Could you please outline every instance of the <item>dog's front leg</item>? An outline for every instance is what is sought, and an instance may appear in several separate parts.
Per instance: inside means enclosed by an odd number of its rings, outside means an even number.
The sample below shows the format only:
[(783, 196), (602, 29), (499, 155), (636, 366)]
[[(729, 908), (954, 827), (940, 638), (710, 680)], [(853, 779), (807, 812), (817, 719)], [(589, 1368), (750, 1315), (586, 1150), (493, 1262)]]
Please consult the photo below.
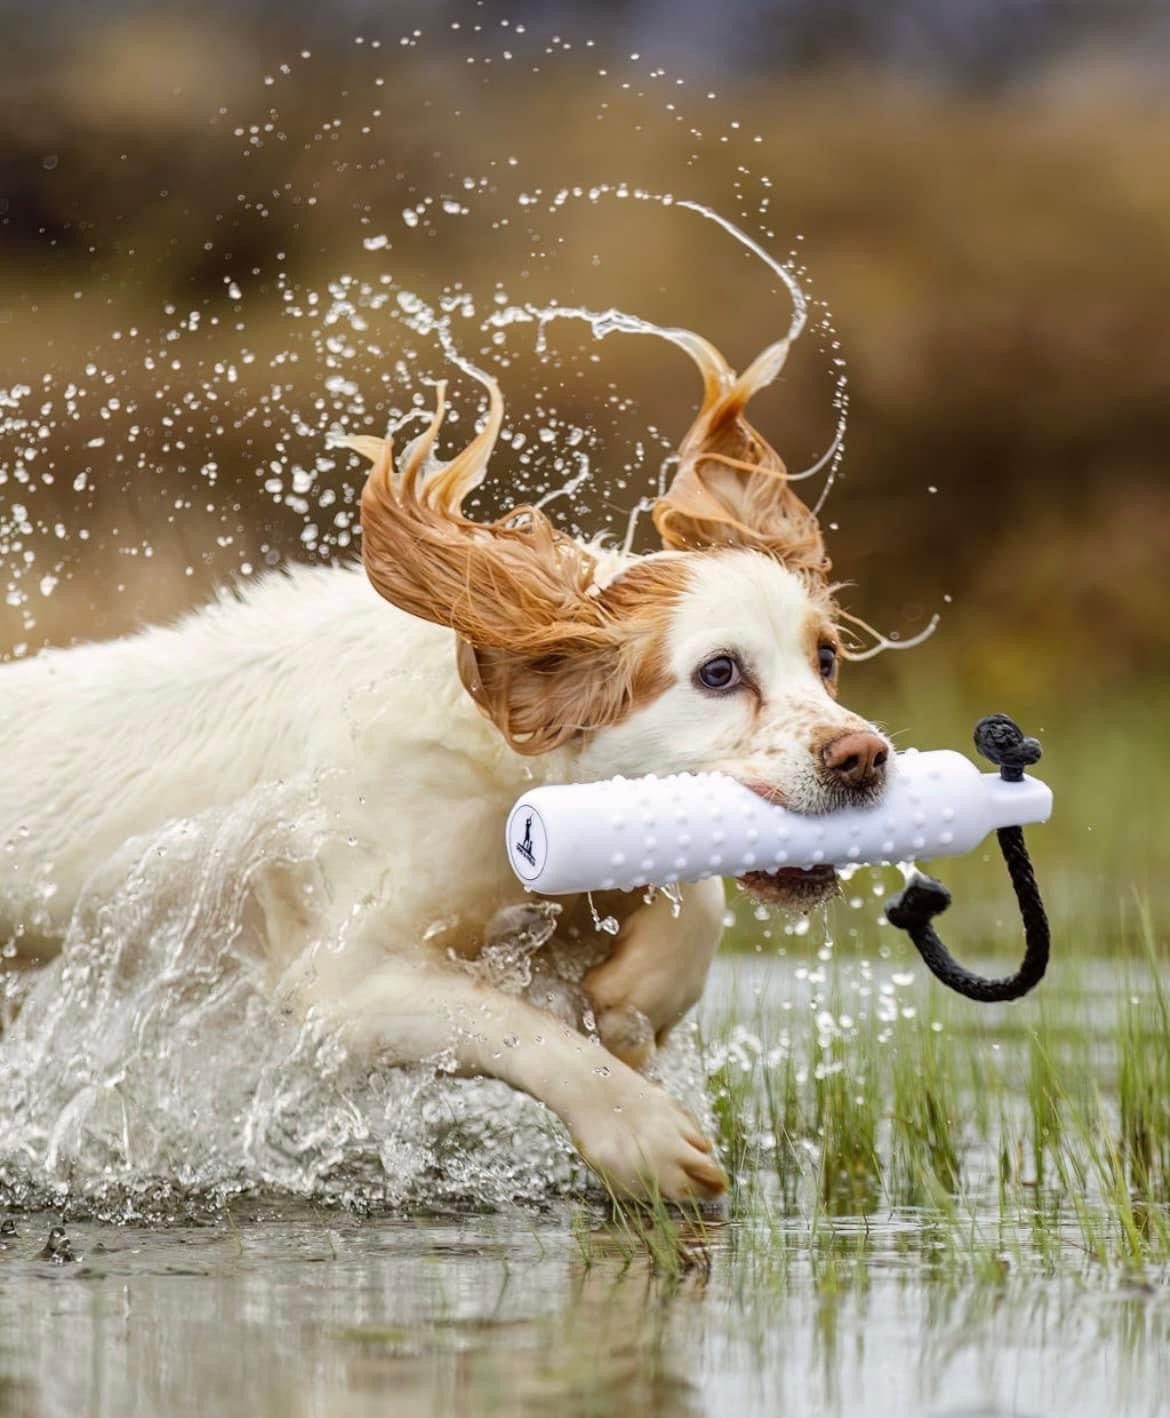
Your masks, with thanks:
[(680, 888), (681, 908), (663, 893), (626, 919), (611, 955), (587, 974), (582, 983), (593, 1005), (599, 1036), (609, 1051), (636, 1069), (645, 1067), (668, 1032), (699, 999), (722, 934), (725, 905), (722, 881), (717, 878)]
[(333, 1009), (346, 1047), (402, 1065), (450, 1054), (462, 1074), (495, 1076), (540, 1100), (563, 1120), (582, 1156), (615, 1192), (679, 1201), (717, 1197), (726, 1187), (726, 1179), (694, 1120), (669, 1095), (575, 1031), (527, 1002), (483, 984), (470, 974), (429, 962), (386, 961)]

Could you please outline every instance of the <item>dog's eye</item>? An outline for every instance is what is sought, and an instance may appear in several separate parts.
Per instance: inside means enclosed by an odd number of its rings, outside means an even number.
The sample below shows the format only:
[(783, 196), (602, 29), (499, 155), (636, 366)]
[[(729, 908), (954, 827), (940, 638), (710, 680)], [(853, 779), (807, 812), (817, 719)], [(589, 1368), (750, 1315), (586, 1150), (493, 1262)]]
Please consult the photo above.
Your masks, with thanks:
[(821, 645), (818, 652), (820, 675), (827, 680), (832, 678), (836, 669), (837, 661), (837, 651), (832, 645)]
[(703, 663), (698, 669), (697, 676), (700, 682), (705, 688), (718, 691), (723, 691), (733, 688), (741, 682), (742, 674), (740, 666), (734, 657), (727, 655), (718, 655)]

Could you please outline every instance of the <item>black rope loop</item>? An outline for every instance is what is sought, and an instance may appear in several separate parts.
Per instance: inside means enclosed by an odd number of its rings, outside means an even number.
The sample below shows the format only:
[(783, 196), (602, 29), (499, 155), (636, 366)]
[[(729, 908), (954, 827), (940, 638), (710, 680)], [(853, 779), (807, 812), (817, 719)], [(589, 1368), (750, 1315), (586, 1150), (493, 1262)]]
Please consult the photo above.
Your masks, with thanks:
[[(951, 899), (946, 887), (933, 878), (918, 872), (898, 895), (885, 904), (886, 919), (897, 928), (906, 931), (928, 968), (942, 983), (969, 999), (987, 1003), (1015, 1000), (1032, 990), (1045, 974), (1049, 958), (1051, 933), (1021, 827), (998, 828), (996, 836), (1011, 880), (1025, 932), (1025, 954), (1019, 969), (1009, 977), (991, 978), (978, 975), (956, 961), (935, 930), (931, 921), (949, 907)], [(994, 714), (979, 721), (973, 737), (979, 753), (998, 767), (1005, 781), (1021, 781), (1025, 769), (1039, 760), (1042, 750), (1038, 740), (1026, 736), (1008, 715)]]

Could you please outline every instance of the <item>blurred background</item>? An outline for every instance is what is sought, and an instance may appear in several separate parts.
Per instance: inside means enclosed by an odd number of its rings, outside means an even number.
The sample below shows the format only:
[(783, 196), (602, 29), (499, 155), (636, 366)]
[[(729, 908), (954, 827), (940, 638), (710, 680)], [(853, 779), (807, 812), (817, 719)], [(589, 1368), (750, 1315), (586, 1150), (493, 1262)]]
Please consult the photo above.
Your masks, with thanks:
[[(496, 506), (551, 487), (573, 466), (565, 441), (586, 450), (590, 474), (558, 508), (571, 525), (619, 533), (695, 408), (696, 380), (679, 355), (655, 342), (560, 338), (553, 358), (477, 323), (496, 300), (614, 305), (707, 334), (739, 367), (788, 326), (784, 285), (709, 221), (633, 197), (638, 189), (704, 201), (796, 268), (817, 304), (784, 379), (752, 412), (792, 469), (816, 463), (848, 405), (844, 459), (822, 512), (845, 604), (891, 635), (910, 637), (938, 613), (939, 630), (924, 646), (847, 670), (843, 697), (911, 743), (965, 747), (977, 715), (1006, 708), (1044, 738), (1058, 818), (1034, 837), (1064, 947), (1094, 950), (1124, 937), (1126, 919), (1149, 907), (1161, 940), (1170, 914), (1162, 804), (1170, 787), (1167, 563), (1170, 558), (1170, 12), (1161, 0), (951, 0), (560, 4), (128, 3), (0, 4), (8, 57), (0, 120), (0, 653), (9, 658), (170, 617), (267, 566), (353, 556), (357, 462), (323, 454), (330, 429), (383, 429), (446, 364), (405, 291), (466, 321), (465, 354), (496, 366), (510, 401), (511, 439), (493, 466)], [(992, 944), (1007, 903), (999, 871), (977, 860), (944, 872), (967, 887), (963, 927)], [(393, 298), (346, 314), (351, 280)], [(467, 424), (477, 408), (475, 386), (456, 388), (456, 415)]]

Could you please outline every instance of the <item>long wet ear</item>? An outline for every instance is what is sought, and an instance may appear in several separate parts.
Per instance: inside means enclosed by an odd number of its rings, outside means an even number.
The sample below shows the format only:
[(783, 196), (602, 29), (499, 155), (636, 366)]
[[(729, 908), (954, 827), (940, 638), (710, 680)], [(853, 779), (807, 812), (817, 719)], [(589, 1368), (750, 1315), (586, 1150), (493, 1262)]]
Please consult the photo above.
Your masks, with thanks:
[(788, 567), (822, 581), (830, 568), (817, 518), (793, 490), (784, 463), (768, 442), (747, 422), (744, 412), (751, 396), (777, 378), (788, 352), (787, 340), (768, 347), (738, 379), (717, 348), (689, 331), (683, 343), (703, 374), (704, 390), (701, 408), (679, 448), (678, 469), (669, 490), (656, 503), (651, 515), (665, 547), (680, 550), (722, 546), (738, 546), (765, 551)]
[(433, 452), (445, 409), (445, 388), (439, 385), (436, 411), (427, 430), (409, 445), (396, 472), (391, 440), (360, 437), (344, 441), (374, 462), (362, 495), (363, 560), (372, 585), (381, 595), (409, 613), (453, 629), (459, 638), (458, 663), (463, 683), (516, 750), (537, 754), (623, 716), (645, 688), (645, 669), (634, 647), (650, 633), (653, 617), (639, 612), (666, 599), (665, 576), (643, 577), (647, 608), (629, 604), (630, 586), (599, 591), (594, 584), (595, 561), (582, 546), (559, 531), (538, 508), (524, 506), (489, 524), (474, 523), (461, 513), (463, 497), (481, 482), (502, 421), (502, 400), (495, 382), (488, 380), (489, 414), (483, 431), (449, 463), (438, 463)]

